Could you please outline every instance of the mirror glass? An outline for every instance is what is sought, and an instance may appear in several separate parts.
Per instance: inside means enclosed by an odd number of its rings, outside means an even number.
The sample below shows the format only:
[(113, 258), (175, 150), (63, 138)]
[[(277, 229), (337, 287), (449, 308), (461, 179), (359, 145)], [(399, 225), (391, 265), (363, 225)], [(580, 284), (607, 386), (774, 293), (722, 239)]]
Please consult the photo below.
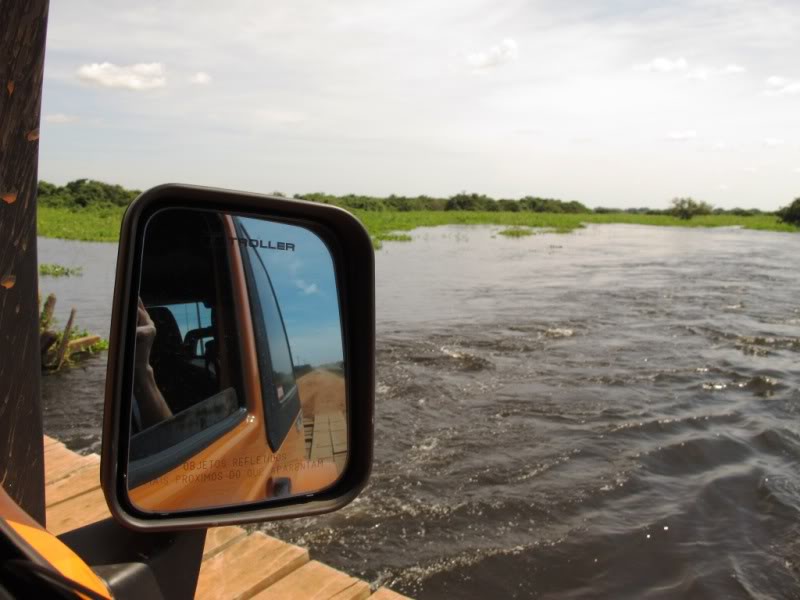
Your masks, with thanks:
[(147, 512), (173, 512), (235, 505), (318, 492), (334, 484), (342, 472), (348, 457), (348, 426), (341, 319), (334, 263), (326, 244), (312, 231), (303, 227), (241, 215), (191, 209), (170, 209), (157, 212), (145, 225), (136, 314), (135, 351), (127, 366), (133, 374), (130, 438), (127, 475), (129, 499), (137, 509)]

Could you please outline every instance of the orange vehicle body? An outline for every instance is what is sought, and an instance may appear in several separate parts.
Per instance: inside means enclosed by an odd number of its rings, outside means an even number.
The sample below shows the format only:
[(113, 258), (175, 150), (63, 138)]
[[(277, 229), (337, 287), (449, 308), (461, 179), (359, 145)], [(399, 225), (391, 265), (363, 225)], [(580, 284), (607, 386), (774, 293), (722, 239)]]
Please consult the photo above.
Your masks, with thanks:
[[(80, 557), (56, 537), (47, 531), (18, 506), (0, 486), (0, 524), (11, 530), (16, 545), (29, 555), (33, 554), (41, 565), (51, 567), (68, 579), (81, 585), (102, 597), (111, 599), (112, 597), (105, 584)], [(78, 597), (86, 597), (79, 593)]]

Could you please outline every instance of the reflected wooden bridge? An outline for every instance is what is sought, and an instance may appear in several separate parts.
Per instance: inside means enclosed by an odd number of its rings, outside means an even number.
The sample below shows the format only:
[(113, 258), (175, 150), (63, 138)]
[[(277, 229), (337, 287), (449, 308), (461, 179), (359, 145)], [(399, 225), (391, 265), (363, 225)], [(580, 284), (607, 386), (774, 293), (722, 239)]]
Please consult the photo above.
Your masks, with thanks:
[[(266, 600), (359, 600), (369, 598), (375, 600), (402, 600), (407, 598), (384, 587), (372, 592), (369, 584), (315, 560), (311, 560), (307, 549), (284, 542), (260, 532), (249, 533), (241, 527), (227, 526), (208, 529), (196, 594), (197, 599), (256, 598)], [(57, 535), (110, 517), (100, 485), (99, 472), (100, 457), (96, 454), (82, 456), (68, 449), (58, 440), (44, 436), (47, 529)], [(305, 422), (308, 452), (315, 458), (333, 459), (338, 464), (343, 458), (346, 449), (339, 434), (344, 428), (343, 416), (327, 414)]]

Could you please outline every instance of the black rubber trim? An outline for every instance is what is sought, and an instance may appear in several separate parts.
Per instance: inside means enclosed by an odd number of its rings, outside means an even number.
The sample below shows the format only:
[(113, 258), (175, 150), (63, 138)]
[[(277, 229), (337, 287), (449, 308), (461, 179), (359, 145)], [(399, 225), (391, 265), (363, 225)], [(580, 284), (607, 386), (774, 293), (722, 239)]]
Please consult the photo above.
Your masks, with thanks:
[(80, 556), (105, 582), (113, 597), (120, 600), (135, 599), (160, 600), (189, 599), (194, 597), (203, 554), (206, 531), (158, 532), (154, 533), (134, 531), (109, 518), (62, 534), (58, 538)]

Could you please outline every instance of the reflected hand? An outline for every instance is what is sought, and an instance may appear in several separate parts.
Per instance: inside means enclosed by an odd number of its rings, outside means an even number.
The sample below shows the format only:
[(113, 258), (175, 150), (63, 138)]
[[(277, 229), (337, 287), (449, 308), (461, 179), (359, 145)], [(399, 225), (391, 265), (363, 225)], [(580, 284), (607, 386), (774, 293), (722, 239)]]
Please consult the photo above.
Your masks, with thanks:
[(150, 356), (156, 333), (156, 328), (141, 299), (138, 298), (134, 374), (134, 396), (139, 406), (142, 429), (146, 428), (172, 416), (173, 415), (155, 381), (154, 372), (150, 362)]
[(137, 311), (137, 318), (135, 356), (135, 373), (144, 373), (150, 366), (150, 354), (156, 334), (156, 328), (153, 322), (145, 308), (141, 299), (139, 297)]

